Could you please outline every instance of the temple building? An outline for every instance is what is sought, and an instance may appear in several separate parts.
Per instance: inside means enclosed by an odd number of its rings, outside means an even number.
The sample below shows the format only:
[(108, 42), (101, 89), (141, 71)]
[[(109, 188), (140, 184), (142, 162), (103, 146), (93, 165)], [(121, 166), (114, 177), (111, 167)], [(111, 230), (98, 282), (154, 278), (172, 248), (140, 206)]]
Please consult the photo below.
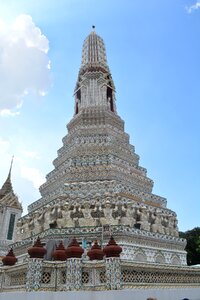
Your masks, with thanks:
[(11, 180), (11, 175), (12, 163), (11, 161), (11, 166), (9, 171), (8, 176), (1, 189), (0, 190), (0, 257), (5, 255), (7, 251), (9, 245), (16, 241), (16, 227), (17, 221), (21, 216), (22, 212), (22, 208), (21, 204), (18, 199), (18, 198), (13, 191)]
[(129, 136), (124, 130), (124, 122), (117, 113), (115, 87), (107, 61), (104, 42), (94, 30), (88, 35), (83, 44), (81, 64), (74, 92), (74, 116), (67, 126), (68, 132), (63, 139), (63, 145), (58, 151), (58, 155), (53, 162), (54, 168), (46, 177), (46, 181), (40, 188), (41, 198), (28, 206), (28, 214), (21, 217), (22, 208), (12, 188), (11, 179), (11, 167), (6, 181), (0, 191), (0, 255), (4, 254), (0, 266), (0, 300), (27, 300), (27, 292), (38, 292), (28, 294), (31, 299), (69, 299), (74, 300), (79, 298), (99, 300), (103, 298), (121, 300), (123, 296), (126, 300), (163, 299), (199, 299), (200, 291), (200, 267), (186, 265), (185, 239), (179, 239), (177, 214), (167, 207), (167, 200), (152, 193), (153, 181), (147, 177), (147, 171), (139, 163), (139, 158), (129, 140)]
[(107, 236), (113, 234), (118, 244), (123, 247), (122, 258), (128, 260), (155, 263), (165, 263), (171, 265), (186, 265), (185, 240), (179, 238), (176, 213), (167, 208), (167, 200), (152, 193), (153, 181), (147, 177), (147, 170), (139, 165), (139, 156), (135, 152), (135, 148), (129, 142), (129, 136), (124, 130), (124, 122), (120, 117), (117, 112), (114, 82), (107, 62), (105, 46), (101, 37), (93, 30), (83, 42), (82, 59), (74, 94), (74, 116), (67, 126), (68, 133), (63, 139), (63, 145), (58, 151), (58, 156), (53, 162), (54, 168), (46, 177), (46, 181), (40, 188), (41, 198), (28, 206), (28, 214), (18, 220), (17, 235), (18, 242), (14, 246), (15, 252), (19, 255), (23, 254), (27, 248), (37, 236), (41, 237), (48, 250), (47, 259), (51, 259), (51, 253), (60, 239), (65, 237), (66, 246), (71, 236), (76, 236), (80, 242), (84, 243), (85, 248), (89, 247), (94, 239), (98, 239), (103, 245)]

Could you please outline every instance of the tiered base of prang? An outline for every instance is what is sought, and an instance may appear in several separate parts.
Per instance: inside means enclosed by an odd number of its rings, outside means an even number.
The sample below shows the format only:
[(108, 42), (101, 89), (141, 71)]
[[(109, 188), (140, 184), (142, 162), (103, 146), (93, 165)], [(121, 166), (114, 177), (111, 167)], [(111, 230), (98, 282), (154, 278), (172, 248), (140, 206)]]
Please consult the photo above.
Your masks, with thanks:
[[(39, 235), (43, 243), (45, 243), (47, 250), (47, 254), (46, 259), (51, 260), (51, 255), (57, 244), (62, 240), (66, 246), (73, 237), (75, 236), (85, 249), (85, 253), (90, 247), (94, 240), (98, 240), (101, 245), (104, 245), (108, 242), (110, 235), (113, 235), (116, 241), (123, 249), (121, 256), (122, 260), (163, 264), (185, 266), (186, 264), (184, 246), (185, 248), (185, 240), (177, 237), (147, 231), (124, 225), (106, 225), (102, 226), (95, 226), (63, 228), (56, 228), (48, 229)], [(27, 253), (27, 249), (31, 246), (38, 235), (36, 235), (13, 244), (13, 248), (16, 255), (22, 255)]]

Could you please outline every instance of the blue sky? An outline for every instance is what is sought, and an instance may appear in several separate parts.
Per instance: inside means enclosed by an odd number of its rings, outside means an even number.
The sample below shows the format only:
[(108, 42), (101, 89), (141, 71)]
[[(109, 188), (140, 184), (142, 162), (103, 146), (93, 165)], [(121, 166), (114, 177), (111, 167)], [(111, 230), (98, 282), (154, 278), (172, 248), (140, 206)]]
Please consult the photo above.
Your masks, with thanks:
[(90, 33), (92, 24), (96, 25), (96, 31), (105, 41), (108, 61), (116, 88), (118, 114), (125, 120), (125, 130), (130, 136), (130, 140), (140, 157), (140, 165), (147, 168), (148, 176), (154, 180), (154, 193), (167, 198), (169, 208), (177, 212), (179, 223), (179, 229), (183, 231), (199, 226), (200, 194), (200, 177), (199, 173), (200, 165), (200, 120), (199, 116), (200, 104), (200, 1), (194, 0), (134, 0), (104, 1), (80, 0), (6, 1), (0, 0), (0, 155), (0, 184), (3, 184), (8, 172), (11, 156), (15, 154), (12, 176), (14, 189), (23, 205), (25, 213), (28, 204), (40, 198), (38, 187), (44, 179), (46, 174), (53, 169), (52, 162), (62, 144), (62, 138), (67, 133), (66, 125), (72, 117), (74, 106), (73, 93), (81, 59), (82, 40)]

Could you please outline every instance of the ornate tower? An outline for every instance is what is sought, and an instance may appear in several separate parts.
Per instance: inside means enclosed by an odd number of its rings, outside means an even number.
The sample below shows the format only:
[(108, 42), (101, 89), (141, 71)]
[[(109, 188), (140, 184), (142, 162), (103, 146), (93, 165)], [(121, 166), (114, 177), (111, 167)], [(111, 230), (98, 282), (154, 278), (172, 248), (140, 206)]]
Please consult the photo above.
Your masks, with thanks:
[[(54, 170), (47, 175), (46, 182), (40, 187), (41, 199), (29, 205), (29, 214), (20, 219), (18, 225), (19, 231), (18, 240), (24, 239), (23, 245), (30, 243), (31, 239), (38, 234), (48, 243), (50, 239), (56, 240), (63, 236), (75, 235), (89, 244), (97, 236), (104, 244), (104, 238), (112, 232), (118, 243), (123, 246), (122, 259), (184, 265), (186, 261), (184, 248), (186, 243), (178, 237), (177, 219), (175, 213), (166, 207), (166, 199), (152, 193), (153, 181), (147, 177), (146, 170), (139, 165), (139, 157), (135, 152), (134, 146), (130, 145), (128, 135), (124, 130), (124, 122), (117, 113), (116, 109), (115, 88), (107, 62), (104, 41), (93, 30), (85, 40), (83, 45), (81, 65), (74, 93), (75, 101), (75, 109), (73, 118), (67, 126), (69, 132), (63, 139), (63, 146), (58, 151), (58, 156), (54, 161)], [(15, 246), (21, 249), (22, 243)]]
[(12, 161), (11, 164), (7, 179), (0, 190), (0, 256), (6, 255), (5, 254), (7, 250), (7, 246), (15, 241), (15, 232), (17, 220), (21, 217), (22, 209), (22, 207), (18, 200), (18, 197), (14, 194), (11, 181), (11, 177)]

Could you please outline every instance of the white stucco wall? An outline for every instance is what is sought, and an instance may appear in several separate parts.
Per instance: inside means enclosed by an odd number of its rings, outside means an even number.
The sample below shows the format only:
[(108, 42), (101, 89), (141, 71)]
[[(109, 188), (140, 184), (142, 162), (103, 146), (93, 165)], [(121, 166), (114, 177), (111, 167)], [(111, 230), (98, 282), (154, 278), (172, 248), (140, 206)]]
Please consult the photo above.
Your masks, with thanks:
[(74, 291), (66, 292), (31, 292), (27, 293), (23, 292), (18, 292), (0, 293), (0, 300), (61, 300), (105, 300), (123, 300), (121, 299), (128, 300), (145, 300), (149, 297), (155, 297), (159, 300), (182, 300), (183, 298), (187, 298), (190, 300), (200, 300), (200, 288), (192, 288), (188, 289), (143, 289), (145, 290), (139, 289), (130, 290), (112, 291), (104, 291), (98, 292), (92, 291), (88, 291), (72, 292)]

